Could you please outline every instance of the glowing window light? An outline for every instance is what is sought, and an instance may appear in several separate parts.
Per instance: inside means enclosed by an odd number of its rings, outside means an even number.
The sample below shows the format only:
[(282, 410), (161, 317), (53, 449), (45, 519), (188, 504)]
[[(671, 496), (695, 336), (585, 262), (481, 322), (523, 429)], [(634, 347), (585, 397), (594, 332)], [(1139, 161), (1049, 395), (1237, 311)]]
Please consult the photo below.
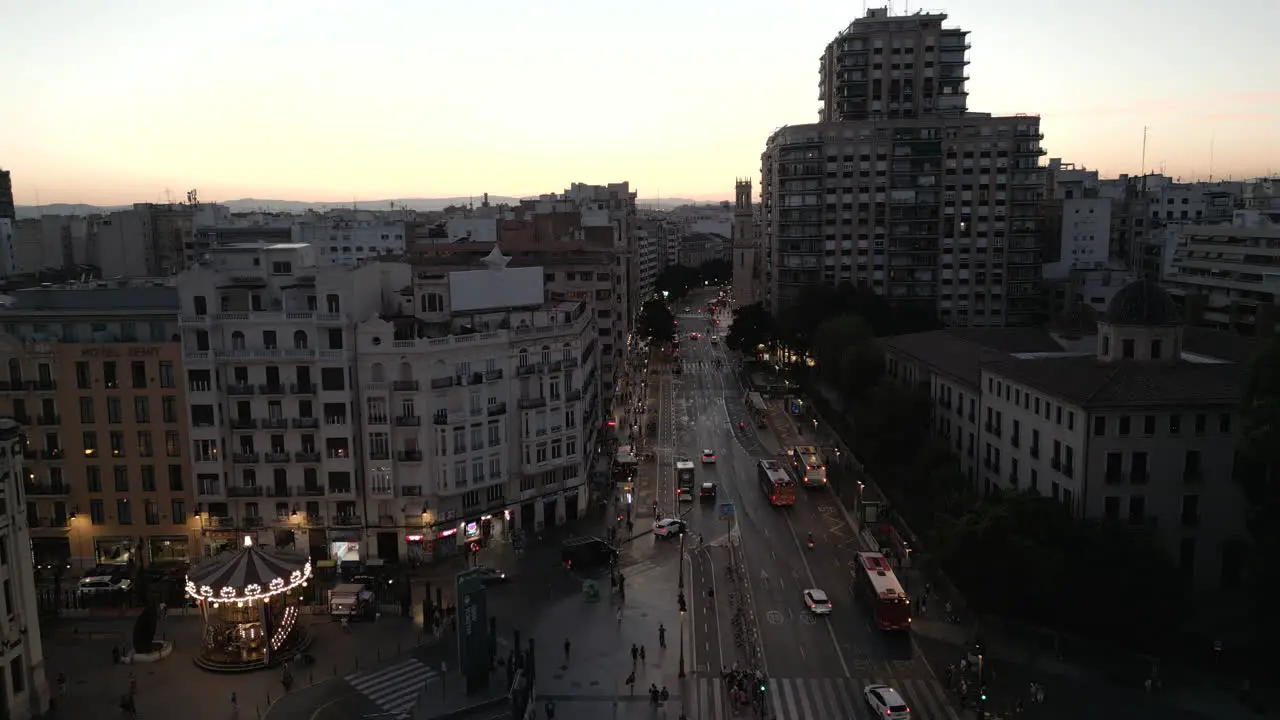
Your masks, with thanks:
[(312, 563), (308, 560), (301, 570), (293, 571), (287, 580), (283, 578), (273, 578), (264, 589), (260, 584), (252, 583), (241, 589), (233, 587), (224, 587), (217, 590), (207, 585), (197, 587), (192, 581), (186, 580), (185, 591), (188, 596), (198, 601), (221, 603), (226, 602), (250, 602), (288, 592), (307, 583), (312, 576)]

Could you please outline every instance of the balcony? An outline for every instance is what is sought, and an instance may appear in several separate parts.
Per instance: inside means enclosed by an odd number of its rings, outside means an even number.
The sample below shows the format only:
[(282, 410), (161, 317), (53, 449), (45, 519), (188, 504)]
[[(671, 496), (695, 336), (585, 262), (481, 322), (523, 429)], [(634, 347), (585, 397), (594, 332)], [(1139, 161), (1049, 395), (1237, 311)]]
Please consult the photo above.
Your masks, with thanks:
[(318, 428), (319, 424), (318, 418), (312, 417), (302, 417), (298, 418), (293, 418), (291, 422), (292, 427), (296, 429), (314, 429)]
[(495, 417), (505, 415), (507, 411), (507, 404), (503, 402), (488, 405), (487, 412), (488, 417)]
[(421, 497), (423, 493), (421, 486), (413, 485), (400, 485), (400, 495), (403, 497)]
[(380, 415), (369, 415), (366, 422), (371, 425), (386, 425), (388, 422), (388, 417), (385, 415), (378, 414)]
[(260, 395), (286, 395), (286, 386), (280, 382), (275, 384), (258, 384), (258, 391)]
[(417, 427), (421, 425), (421, 417), (417, 416), (404, 415), (396, 417), (395, 421), (395, 425), (399, 427)]
[(288, 429), (289, 425), (288, 419), (282, 418), (268, 418), (260, 420), (260, 427), (265, 430), (283, 430)]
[(522, 410), (528, 410), (541, 408), (546, 406), (548, 400), (544, 397), (533, 397), (529, 398), (522, 398), (518, 399), (518, 408)]
[(259, 486), (228, 486), (227, 493), (229, 497), (237, 498), (260, 497), (264, 496), (264, 488)]
[(40, 414), (37, 419), (37, 424), (47, 426), (55, 426), (59, 425), (61, 421), (60, 416), (55, 414), (51, 415), (45, 414)]
[(202, 519), (202, 529), (235, 529), (235, 519), (227, 516), (209, 516)]
[(68, 485), (64, 483), (26, 483), (25, 488), (28, 495), (37, 496), (61, 496), (70, 494), (70, 489)]
[(233, 464), (255, 464), (261, 461), (259, 453), (253, 452), (237, 452), (232, 455)]
[(197, 485), (196, 492), (197, 496), (203, 496), (218, 497), (222, 496), (222, 489), (220, 483), (216, 482), (210, 483), (201, 483)]
[(64, 450), (58, 448), (42, 450), (40, 454), (42, 459), (47, 460), (63, 460), (65, 456)]
[(289, 452), (285, 451), (274, 451), (265, 453), (265, 460), (267, 463), (276, 464), (287, 463), (291, 461), (291, 456)]
[(484, 382), (495, 382), (503, 378), (503, 371), (500, 369), (485, 371), (484, 376)]
[(571, 357), (563, 360), (563, 365), (565, 369), (575, 369), (579, 367), (580, 363), (579, 359), (576, 357)]
[(252, 529), (262, 527), (264, 523), (262, 516), (252, 515), (244, 518), (243, 525), (246, 529)]
[(373, 449), (369, 451), (369, 457), (371, 460), (382, 461), (390, 460), (391, 455), (388, 449), (382, 448), (384, 449)]
[(274, 486), (267, 489), (266, 494), (267, 497), (276, 498), (282, 498), (291, 496), (292, 492), (290, 488), (286, 486)]
[(454, 383), (454, 379), (452, 375), (451, 376), (443, 377), (432, 378), (430, 381), (430, 386), (432, 390), (441, 389), (446, 389), (452, 387)]
[(295, 461), (301, 463), (319, 463), (321, 459), (320, 452), (312, 450), (314, 451), (299, 451), (294, 453)]
[(310, 383), (294, 383), (290, 385), (290, 390), (293, 394), (304, 395), (314, 395), (317, 391), (317, 385)]
[(396, 380), (391, 383), (393, 391), (406, 391), (413, 392), (419, 390), (419, 383), (414, 380)]
[(406, 450), (397, 452), (397, 460), (401, 462), (421, 462), (423, 458), (423, 453), (419, 450)]
[(331, 524), (334, 526), (343, 527), (349, 527), (362, 525), (362, 523), (359, 517), (355, 515), (343, 514), (333, 516)]
[(232, 384), (227, 386), (226, 393), (229, 396), (251, 396), (255, 394), (255, 389), (253, 385), (247, 384)]
[(28, 384), (30, 388), (36, 391), (47, 392), (54, 391), (57, 389), (57, 385), (56, 381), (46, 379), (44, 380), (39, 380), (29, 383)]
[(328, 486), (328, 493), (332, 495), (349, 495), (353, 494), (353, 488), (350, 486)]
[(536, 370), (536, 366), (532, 364), (525, 364), (527, 365), (522, 365), (517, 368), (517, 376), (526, 376), (534, 374)]
[(449, 425), (450, 423), (449, 413), (446, 411), (436, 411), (433, 415), (433, 424), (439, 426)]
[(230, 421), (231, 428), (234, 430), (254, 430), (257, 426), (257, 421), (251, 418), (232, 418)]
[(326, 488), (323, 486), (308, 485), (298, 489), (298, 495), (302, 497), (320, 497), (326, 495)]
[(567, 401), (571, 402), (575, 402), (581, 400), (582, 396), (582, 391), (579, 389), (573, 389), (568, 392), (566, 397)]

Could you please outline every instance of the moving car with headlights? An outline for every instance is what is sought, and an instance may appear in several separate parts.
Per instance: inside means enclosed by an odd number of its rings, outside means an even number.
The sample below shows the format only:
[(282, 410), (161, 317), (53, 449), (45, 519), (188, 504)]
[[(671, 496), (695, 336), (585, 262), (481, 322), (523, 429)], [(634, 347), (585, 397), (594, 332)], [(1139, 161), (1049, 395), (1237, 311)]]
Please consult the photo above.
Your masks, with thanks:
[(877, 716), (891, 720), (908, 720), (911, 716), (909, 707), (899, 693), (894, 689), (886, 685), (874, 684), (864, 687), (864, 696), (868, 705)]
[(668, 537), (681, 534), (686, 531), (686, 525), (683, 520), (675, 518), (667, 518), (659, 520), (654, 523), (653, 530), (654, 535), (658, 537)]
[(705, 482), (701, 484), (699, 492), (699, 498), (701, 502), (706, 503), (715, 501), (717, 494), (717, 485), (713, 482)]
[(485, 585), (505, 583), (508, 579), (506, 573), (500, 571), (486, 566), (477, 566), (470, 571)]
[(816, 615), (829, 615), (832, 611), (832, 605), (827, 595), (823, 590), (814, 588), (803, 590), (803, 598), (809, 611)]
[(716, 455), (712, 449), (704, 449), (701, 456), (702, 463), (707, 464), (714, 464), (716, 461)]

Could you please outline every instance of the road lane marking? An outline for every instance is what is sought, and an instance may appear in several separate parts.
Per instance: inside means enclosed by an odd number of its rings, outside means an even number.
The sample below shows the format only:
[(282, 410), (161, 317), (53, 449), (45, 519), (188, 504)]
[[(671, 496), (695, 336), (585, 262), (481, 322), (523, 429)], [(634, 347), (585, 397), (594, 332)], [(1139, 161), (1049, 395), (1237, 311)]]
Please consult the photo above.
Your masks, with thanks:
[[(793, 543), (800, 557), (801, 561), (812, 587), (818, 587), (814, 578), (805, 550), (803, 549), (789, 517), (784, 515), (784, 520), (790, 532)], [(839, 642), (832, 626), (829, 622), (826, 627), (836, 653), (846, 676), (851, 676), (849, 669)]]

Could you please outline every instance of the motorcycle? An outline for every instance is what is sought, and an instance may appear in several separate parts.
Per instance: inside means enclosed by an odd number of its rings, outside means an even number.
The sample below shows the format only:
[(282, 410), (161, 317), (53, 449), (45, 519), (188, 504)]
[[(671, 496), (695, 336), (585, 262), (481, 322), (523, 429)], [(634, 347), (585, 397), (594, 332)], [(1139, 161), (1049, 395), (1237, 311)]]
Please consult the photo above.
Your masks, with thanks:
[(814, 550), (815, 542), (812, 536), (809, 537), (807, 541), (807, 546), (809, 550)]

